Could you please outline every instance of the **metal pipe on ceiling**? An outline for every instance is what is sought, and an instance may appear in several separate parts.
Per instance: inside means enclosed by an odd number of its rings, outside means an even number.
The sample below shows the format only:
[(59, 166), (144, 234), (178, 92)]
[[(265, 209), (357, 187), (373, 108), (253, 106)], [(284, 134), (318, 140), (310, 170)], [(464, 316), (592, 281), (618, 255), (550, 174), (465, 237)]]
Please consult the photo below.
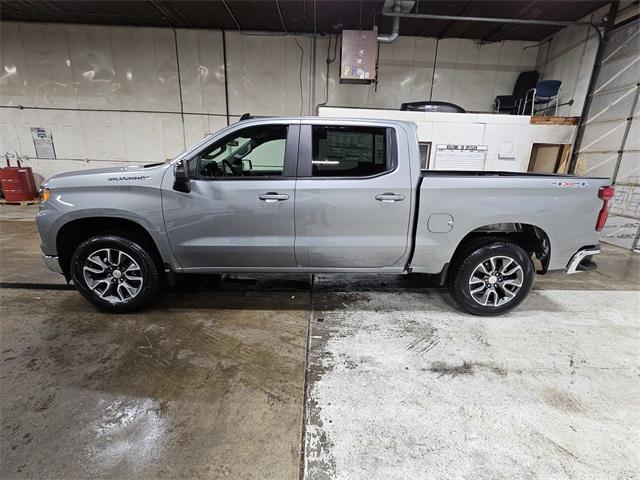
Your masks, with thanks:
[(393, 7), (392, 13), (399, 14), (393, 17), (392, 32), (389, 34), (381, 34), (377, 36), (377, 41), (380, 43), (384, 43), (386, 44), (395, 42), (399, 36), (400, 20), (400, 16), (398, 15), (402, 13), (402, 8), (400, 3), (396, 2)]
[(441, 15), (433, 14), (396, 12), (394, 8), (394, 11), (382, 11), (383, 16), (431, 20), (448, 20), (474, 22), (499, 23), (521, 24), (530, 25), (562, 26), (583, 25), (587, 25), (598, 28), (594, 23), (582, 21), (565, 21), (543, 20), (534, 20), (516, 19), (492, 17), (477, 17), (463, 16)]

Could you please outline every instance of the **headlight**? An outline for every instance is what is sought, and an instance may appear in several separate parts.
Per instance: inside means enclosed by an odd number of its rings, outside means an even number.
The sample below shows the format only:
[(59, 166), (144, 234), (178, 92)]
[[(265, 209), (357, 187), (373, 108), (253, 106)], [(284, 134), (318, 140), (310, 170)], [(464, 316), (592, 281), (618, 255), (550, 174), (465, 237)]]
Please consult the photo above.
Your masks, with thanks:
[(42, 188), (40, 192), (43, 203), (44, 202), (48, 201), (51, 193), (49, 189), (45, 188)]

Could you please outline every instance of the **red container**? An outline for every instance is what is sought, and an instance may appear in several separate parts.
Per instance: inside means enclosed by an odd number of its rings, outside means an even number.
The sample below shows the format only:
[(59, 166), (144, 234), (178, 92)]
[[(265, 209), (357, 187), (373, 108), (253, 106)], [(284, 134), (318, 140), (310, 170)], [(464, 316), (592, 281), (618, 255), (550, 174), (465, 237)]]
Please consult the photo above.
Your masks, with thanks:
[(18, 160), (18, 167), (11, 167), (8, 159), (7, 161), (7, 167), (0, 169), (0, 183), (3, 192), (4, 198), (6, 202), (14, 202), (29, 201), (35, 199), (38, 195), (34, 177), (30, 167), (22, 167)]

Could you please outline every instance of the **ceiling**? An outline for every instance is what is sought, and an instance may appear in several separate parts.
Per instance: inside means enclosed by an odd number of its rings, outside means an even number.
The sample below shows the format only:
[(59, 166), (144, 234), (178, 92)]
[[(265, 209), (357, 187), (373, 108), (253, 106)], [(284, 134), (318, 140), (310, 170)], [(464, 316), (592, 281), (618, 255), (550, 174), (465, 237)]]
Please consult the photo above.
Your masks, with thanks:
[[(381, 33), (390, 32), (391, 18), (381, 15), (384, 0), (225, 0), (196, 1), (142, 0), (135, 1), (89, 0), (0, 0), (0, 19), (10, 21), (55, 22), (142, 26), (161, 26), (216, 29), (245, 30), (332, 33), (347, 29), (371, 29), (375, 21)], [(421, 13), (462, 16), (494, 17), (533, 20), (576, 21), (608, 3), (607, 1), (584, 0), (527, 1), (515, 0), (469, 0), (445, 1), (417, 0), (412, 13)], [(400, 34), (444, 38), (448, 37), (469, 38), (487, 41), (516, 40), (540, 40), (562, 28), (558, 26), (411, 19), (402, 18)], [(282, 22), (278, 8), (282, 14)]]

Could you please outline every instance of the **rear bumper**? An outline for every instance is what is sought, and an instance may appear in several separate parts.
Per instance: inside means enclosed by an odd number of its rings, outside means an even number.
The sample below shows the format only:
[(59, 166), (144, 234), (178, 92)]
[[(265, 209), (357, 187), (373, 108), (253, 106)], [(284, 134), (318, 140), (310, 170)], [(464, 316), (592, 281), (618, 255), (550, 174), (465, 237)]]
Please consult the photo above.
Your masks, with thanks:
[(566, 274), (571, 274), (578, 273), (584, 271), (579, 268), (581, 262), (587, 258), (600, 253), (601, 249), (599, 246), (591, 246), (587, 247), (584, 247), (579, 250), (573, 256), (569, 262), (565, 270)]
[(43, 261), (49, 270), (51, 271), (60, 274), (64, 274), (60, 265), (58, 256), (53, 256), (42, 254)]

